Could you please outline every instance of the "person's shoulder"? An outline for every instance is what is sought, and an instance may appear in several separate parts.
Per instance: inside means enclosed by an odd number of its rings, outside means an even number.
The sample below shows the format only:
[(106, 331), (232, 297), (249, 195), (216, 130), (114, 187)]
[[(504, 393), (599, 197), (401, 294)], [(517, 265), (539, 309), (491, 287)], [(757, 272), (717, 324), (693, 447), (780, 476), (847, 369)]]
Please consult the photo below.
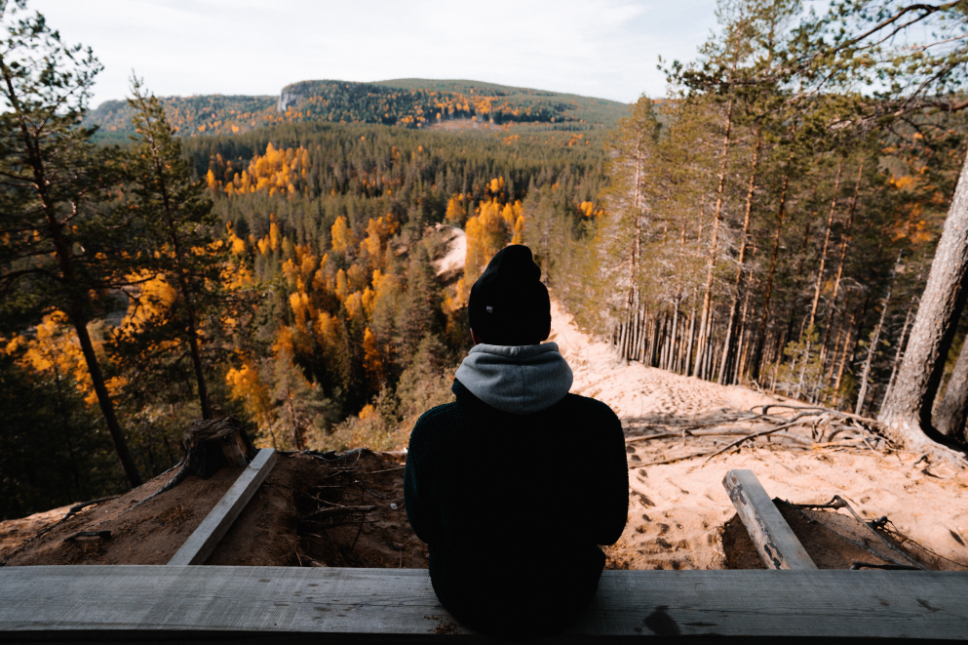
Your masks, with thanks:
[(613, 410), (605, 403), (591, 397), (569, 392), (562, 401), (573, 408), (596, 413), (609, 415), (618, 418)]
[(568, 393), (563, 400), (569, 409), (579, 413), (588, 414), (604, 417), (618, 419), (617, 415), (607, 404), (596, 399), (572, 393)]
[(459, 423), (457, 415), (456, 403), (448, 403), (429, 409), (418, 418), (411, 432), (408, 443), (408, 465), (415, 459), (424, 458), (434, 454), (439, 454), (443, 446), (449, 443), (447, 438), (454, 435), (453, 429)]
[(448, 403), (436, 406), (426, 411), (418, 418), (413, 429), (413, 433), (418, 433), (433, 432), (435, 429), (444, 427), (454, 422), (457, 414), (457, 402)]

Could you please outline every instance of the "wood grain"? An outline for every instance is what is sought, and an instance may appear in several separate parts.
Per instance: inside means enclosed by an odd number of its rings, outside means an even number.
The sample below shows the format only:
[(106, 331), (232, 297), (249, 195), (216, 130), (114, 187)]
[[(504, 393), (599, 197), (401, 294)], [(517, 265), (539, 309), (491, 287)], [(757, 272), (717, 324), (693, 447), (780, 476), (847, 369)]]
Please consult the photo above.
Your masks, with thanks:
[[(481, 639), (458, 624), (438, 603), (425, 570), (258, 567), (126, 566), (80, 566), (7, 567), (0, 569), (0, 642), (96, 640), (207, 642), (217, 640), (272, 642), (439, 642), (441, 638), (470, 643)], [(604, 571), (596, 598), (561, 639), (571, 642), (594, 642), (651, 636), (652, 643), (719, 638), (718, 642), (781, 639), (907, 640), (912, 639), (963, 640), (968, 632), (968, 572), (891, 571)]]
[(722, 482), (763, 561), (769, 569), (800, 570), (816, 570), (817, 568), (796, 536), (751, 470), (730, 470)]
[(167, 565), (186, 565), (203, 564), (210, 555), (272, 469), (278, 458), (274, 449), (261, 449), (255, 457), (202, 522), (170, 560)]

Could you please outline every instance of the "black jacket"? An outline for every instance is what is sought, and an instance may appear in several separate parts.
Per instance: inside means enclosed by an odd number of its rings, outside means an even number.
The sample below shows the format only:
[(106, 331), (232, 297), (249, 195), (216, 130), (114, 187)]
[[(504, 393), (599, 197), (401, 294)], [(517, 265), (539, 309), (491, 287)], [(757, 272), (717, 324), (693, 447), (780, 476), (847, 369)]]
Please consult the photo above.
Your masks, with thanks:
[(455, 379), (456, 402), (433, 408), (420, 417), (411, 435), (405, 475), (405, 504), (412, 529), (429, 547), (431, 580), (441, 602), (459, 621), (480, 632), (514, 638), (528, 638), (551, 634), (566, 627), (593, 596), (606, 558), (597, 545), (615, 543), (625, 528), (628, 508), (628, 474), (623, 430), (619, 420), (607, 404), (570, 393), (552, 407), (531, 414), (515, 415), (486, 405)]

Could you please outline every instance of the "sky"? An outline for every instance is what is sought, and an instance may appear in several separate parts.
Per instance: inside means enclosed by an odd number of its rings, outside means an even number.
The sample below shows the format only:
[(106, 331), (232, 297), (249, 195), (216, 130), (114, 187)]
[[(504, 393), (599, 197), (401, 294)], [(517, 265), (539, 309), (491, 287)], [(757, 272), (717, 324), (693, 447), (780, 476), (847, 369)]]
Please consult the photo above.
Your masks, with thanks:
[(205, 94), (277, 95), (283, 86), (296, 81), (328, 79), (364, 82), (402, 78), (467, 79), (632, 102), (643, 94), (654, 97), (665, 95), (665, 76), (657, 69), (658, 59), (690, 61), (715, 27), (715, 0), (490, 0), (481, 3), (462, 0), (339, 0), (30, 0), (27, 8), (43, 12), (51, 28), (59, 30), (65, 43), (89, 45), (104, 66), (94, 88), (91, 106), (126, 96), (133, 70), (157, 96)]

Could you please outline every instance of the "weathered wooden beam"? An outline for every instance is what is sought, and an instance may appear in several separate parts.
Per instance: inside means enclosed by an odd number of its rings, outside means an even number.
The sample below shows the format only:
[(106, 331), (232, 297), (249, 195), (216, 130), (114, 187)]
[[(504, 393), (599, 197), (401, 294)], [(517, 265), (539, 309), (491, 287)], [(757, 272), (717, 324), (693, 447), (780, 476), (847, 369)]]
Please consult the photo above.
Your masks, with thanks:
[[(426, 570), (362, 569), (271, 567), (96, 566), (0, 567), (0, 639), (3, 643), (87, 641), (270, 642), (439, 642), (442, 637), (469, 643), (480, 639), (456, 622), (437, 602)], [(581, 643), (626, 640), (648, 635), (656, 643), (688, 639), (692, 642), (742, 643), (787, 639), (841, 641), (963, 640), (968, 632), (968, 573), (905, 571), (604, 571), (596, 598), (561, 639)]]
[(278, 458), (274, 449), (261, 449), (202, 522), (170, 560), (167, 565), (184, 565), (203, 564), (210, 555), (272, 469)]
[(769, 569), (816, 570), (817, 568), (796, 536), (751, 470), (730, 470), (724, 479), (723, 484), (727, 491), (760, 556)]

